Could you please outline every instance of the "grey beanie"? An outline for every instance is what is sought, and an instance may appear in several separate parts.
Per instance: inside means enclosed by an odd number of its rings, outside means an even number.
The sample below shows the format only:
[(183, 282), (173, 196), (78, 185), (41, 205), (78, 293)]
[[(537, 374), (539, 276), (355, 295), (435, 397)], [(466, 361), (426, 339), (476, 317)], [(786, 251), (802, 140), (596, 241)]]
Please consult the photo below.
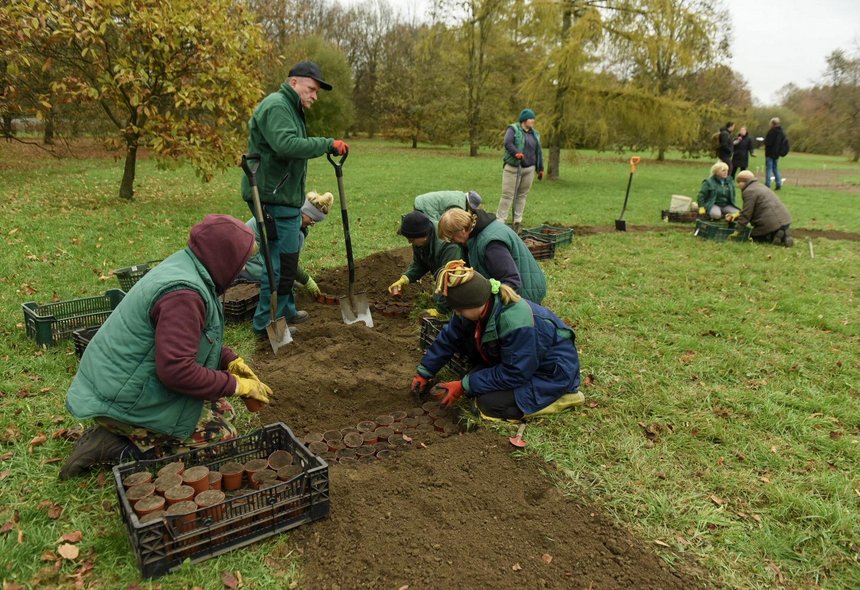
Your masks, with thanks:
[(306, 215), (310, 218), (317, 223), (322, 221), (326, 218), (326, 214), (322, 211), (309, 200), (306, 198), (301, 208), (301, 213)]
[(473, 211), (478, 209), (482, 203), (482, 199), (480, 195), (475, 191), (469, 191), (467, 194), (467, 199), (468, 207)]

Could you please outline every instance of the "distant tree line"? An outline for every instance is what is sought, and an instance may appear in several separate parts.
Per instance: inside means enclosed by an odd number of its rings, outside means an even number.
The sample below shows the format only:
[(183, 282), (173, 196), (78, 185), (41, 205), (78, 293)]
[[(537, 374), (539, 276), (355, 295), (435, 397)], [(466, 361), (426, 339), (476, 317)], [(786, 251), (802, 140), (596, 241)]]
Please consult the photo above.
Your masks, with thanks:
[(731, 39), (728, 16), (721, 0), (435, 0), (428, 14), (408, 20), (383, 0), (370, 0), (345, 7), (334, 0), (139, 0), (7, 0), (0, 8), (0, 113), (5, 134), (10, 135), (12, 119), (36, 117), (44, 122), (44, 143), (58, 136), (101, 135), (127, 154), (120, 197), (132, 198), (136, 149), (147, 146), (160, 160), (189, 159), (204, 177), (232, 163), (245, 141), (245, 123), (256, 102), (283, 83), (288, 66), (301, 59), (314, 59), (335, 88), (307, 114), (312, 133), (323, 135), (360, 134), (400, 139), (416, 147), (421, 143), (467, 146), (470, 154), (500, 145), (504, 128), (525, 105), (536, 111), (546, 150), (550, 179), (559, 176), (561, 148), (648, 149), (662, 159), (669, 148), (695, 154), (709, 149), (709, 136), (727, 120), (743, 121), (753, 134), (765, 131), (770, 116), (781, 115), (795, 150), (858, 155), (858, 58), (837, 50), (829, 57), (825, 83), (810, 89), (786, 88), (779, 109), (754, 108), (746, 82), (728, 67)]

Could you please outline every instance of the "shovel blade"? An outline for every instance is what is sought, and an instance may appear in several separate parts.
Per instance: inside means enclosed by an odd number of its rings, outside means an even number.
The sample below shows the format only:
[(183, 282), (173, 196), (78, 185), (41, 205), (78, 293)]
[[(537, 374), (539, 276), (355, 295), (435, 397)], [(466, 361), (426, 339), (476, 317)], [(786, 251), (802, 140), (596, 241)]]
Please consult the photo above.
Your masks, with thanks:
[(627, 227), (626, 220), (621, 219), (617, 219), (616, 221), (615, 219), (615, 227), (616, 231), (627, 231)]
[(292, 342), (293, 340), (290, 332), (287, 328), (286, 318), (281, 317), (269, 323), (266, 329), (270, 344), (275, 355), (281, 347)]
[(509, 438), (509, 443), (518, 448), (524, 448), (526, 445), (526, 441), (522, 437), (525, 429), (526, 423), (521, 423), (518, 429), (516, 436)]
[(362, 292), (357, 294), (349, 295), (340, 297), (339, 300), (343, 321), (348, 325), (361, 321), (365, 323), (367, 327), (373, 327), (373, 321), (369, 307), (367, 296)]

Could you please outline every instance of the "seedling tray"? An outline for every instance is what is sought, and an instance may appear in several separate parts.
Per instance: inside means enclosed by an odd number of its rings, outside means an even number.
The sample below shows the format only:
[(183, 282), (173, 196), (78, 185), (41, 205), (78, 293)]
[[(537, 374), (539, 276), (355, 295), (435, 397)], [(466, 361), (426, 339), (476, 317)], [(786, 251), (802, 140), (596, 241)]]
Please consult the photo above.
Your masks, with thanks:
[(661, 210), (661, 219), (671, 222), (678, 223), (692, 223), (698, 220), (698, 211), (692, 211), (678, 212), (667, 210)]
[[(739, 228), (734, 225), (730, 226), (726, 223), (722, 222), (712, 222), (699, 219), (696, 222), (696, 228), (693, 234), (704, 239), (716, 241), (730, 241), (745, 242), (749, 240), (750, 232), (750, 227)], [(736, 231), (740, 232), (738, 236), (733, 238), (728, 238)]]
[(160, 260), (156, 260), (128, 267), (117, 269), (111, 272), (117, 277), (122, 289), (128, 293), (132, 286), (150, 270), (160, 262)]
[[(121, 514), (142, 575), (148, 578), (156, 577), (177, 569), (185, 559), (198, 562), (328, 516), (330, 507), (328, 464), (305, 447), (285, 424), (276, 422), (242, 437), (160, 459), (122, 464), (112, 469)], [(217, 518), (213, 517), (211, 508), (201, 508), (189, 516), (167, 516), (142, 524), (133, 509), (122, 483), (123, 479), (135, 472), (148, 471), (154, 475), (169, 462), (182, 461), (186, 468), (202, 464), (214, 471), (228, 461), (246, 462), (252, 459), (264, 459), (277, 450), (285, 450), (293, 455), (293, 464), (301, 466), (302, 472), (287, 481), (275, 481), (268, 487), (243, 490), (228, 496), (219, 508)]]
[(523, 236), (522, 239), (536, 260), (553, 258), (555, 254), (557, 243), (546, 240), (545, 238), (534, 235), (527, 236)]
[(35, 302), (22, 303), (27, 337), (33, 338), (39, 346), (55, 345), (62, 340), (70, 338), (75, 330), (101, 325), (124, 297), (126, 292), (118, 289), (110, 289), (100, 296), (61, 301), (42, 305)]
[[(423, 317), (421, 320), (421, 326), (420, 343), (422, 350), (426, 350), (435, 340), (442, 328), (448, 322), (436, 318), (428, 317)], [(446, 365), (449, 369), (461, 377), (468, 373), (472, 365), (463, 354), (455, 353)]]
[(87, 346), (100, 327), (101, 326), (94, 326), (76, 330), (72, 332), (72, 336), (74, 343), (76, 356), (80, 360)]
[(534, 237), (559, 245), (568, 244), (573, 241), (574, 229), (543, 224), (537, 227), (526, 229), (521, 232), (521, 238)]
[(228, 288), (224, 296), (223, 307), (224, 311), (225, 321), (236, 323), (244, 322), (252, 319), (256, 311), (260, 295), (256, 284), (252, 283), (237, 283)]

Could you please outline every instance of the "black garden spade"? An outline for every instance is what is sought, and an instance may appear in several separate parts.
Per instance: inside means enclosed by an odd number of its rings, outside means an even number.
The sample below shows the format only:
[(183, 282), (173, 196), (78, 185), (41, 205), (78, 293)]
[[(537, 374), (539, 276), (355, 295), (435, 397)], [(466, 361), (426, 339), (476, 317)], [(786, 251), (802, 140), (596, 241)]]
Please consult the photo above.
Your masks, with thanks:
[(626, 220), (623, 219), (626, 209), (633, 178), (636, 166), (640, 161), (640, 156), (634, 156), (630, 158), (630, 173), (627, 187), (623, 207), (619, 218), (615, 220), (615, 227), (616, 231), (626, 231), (627, 227)]

